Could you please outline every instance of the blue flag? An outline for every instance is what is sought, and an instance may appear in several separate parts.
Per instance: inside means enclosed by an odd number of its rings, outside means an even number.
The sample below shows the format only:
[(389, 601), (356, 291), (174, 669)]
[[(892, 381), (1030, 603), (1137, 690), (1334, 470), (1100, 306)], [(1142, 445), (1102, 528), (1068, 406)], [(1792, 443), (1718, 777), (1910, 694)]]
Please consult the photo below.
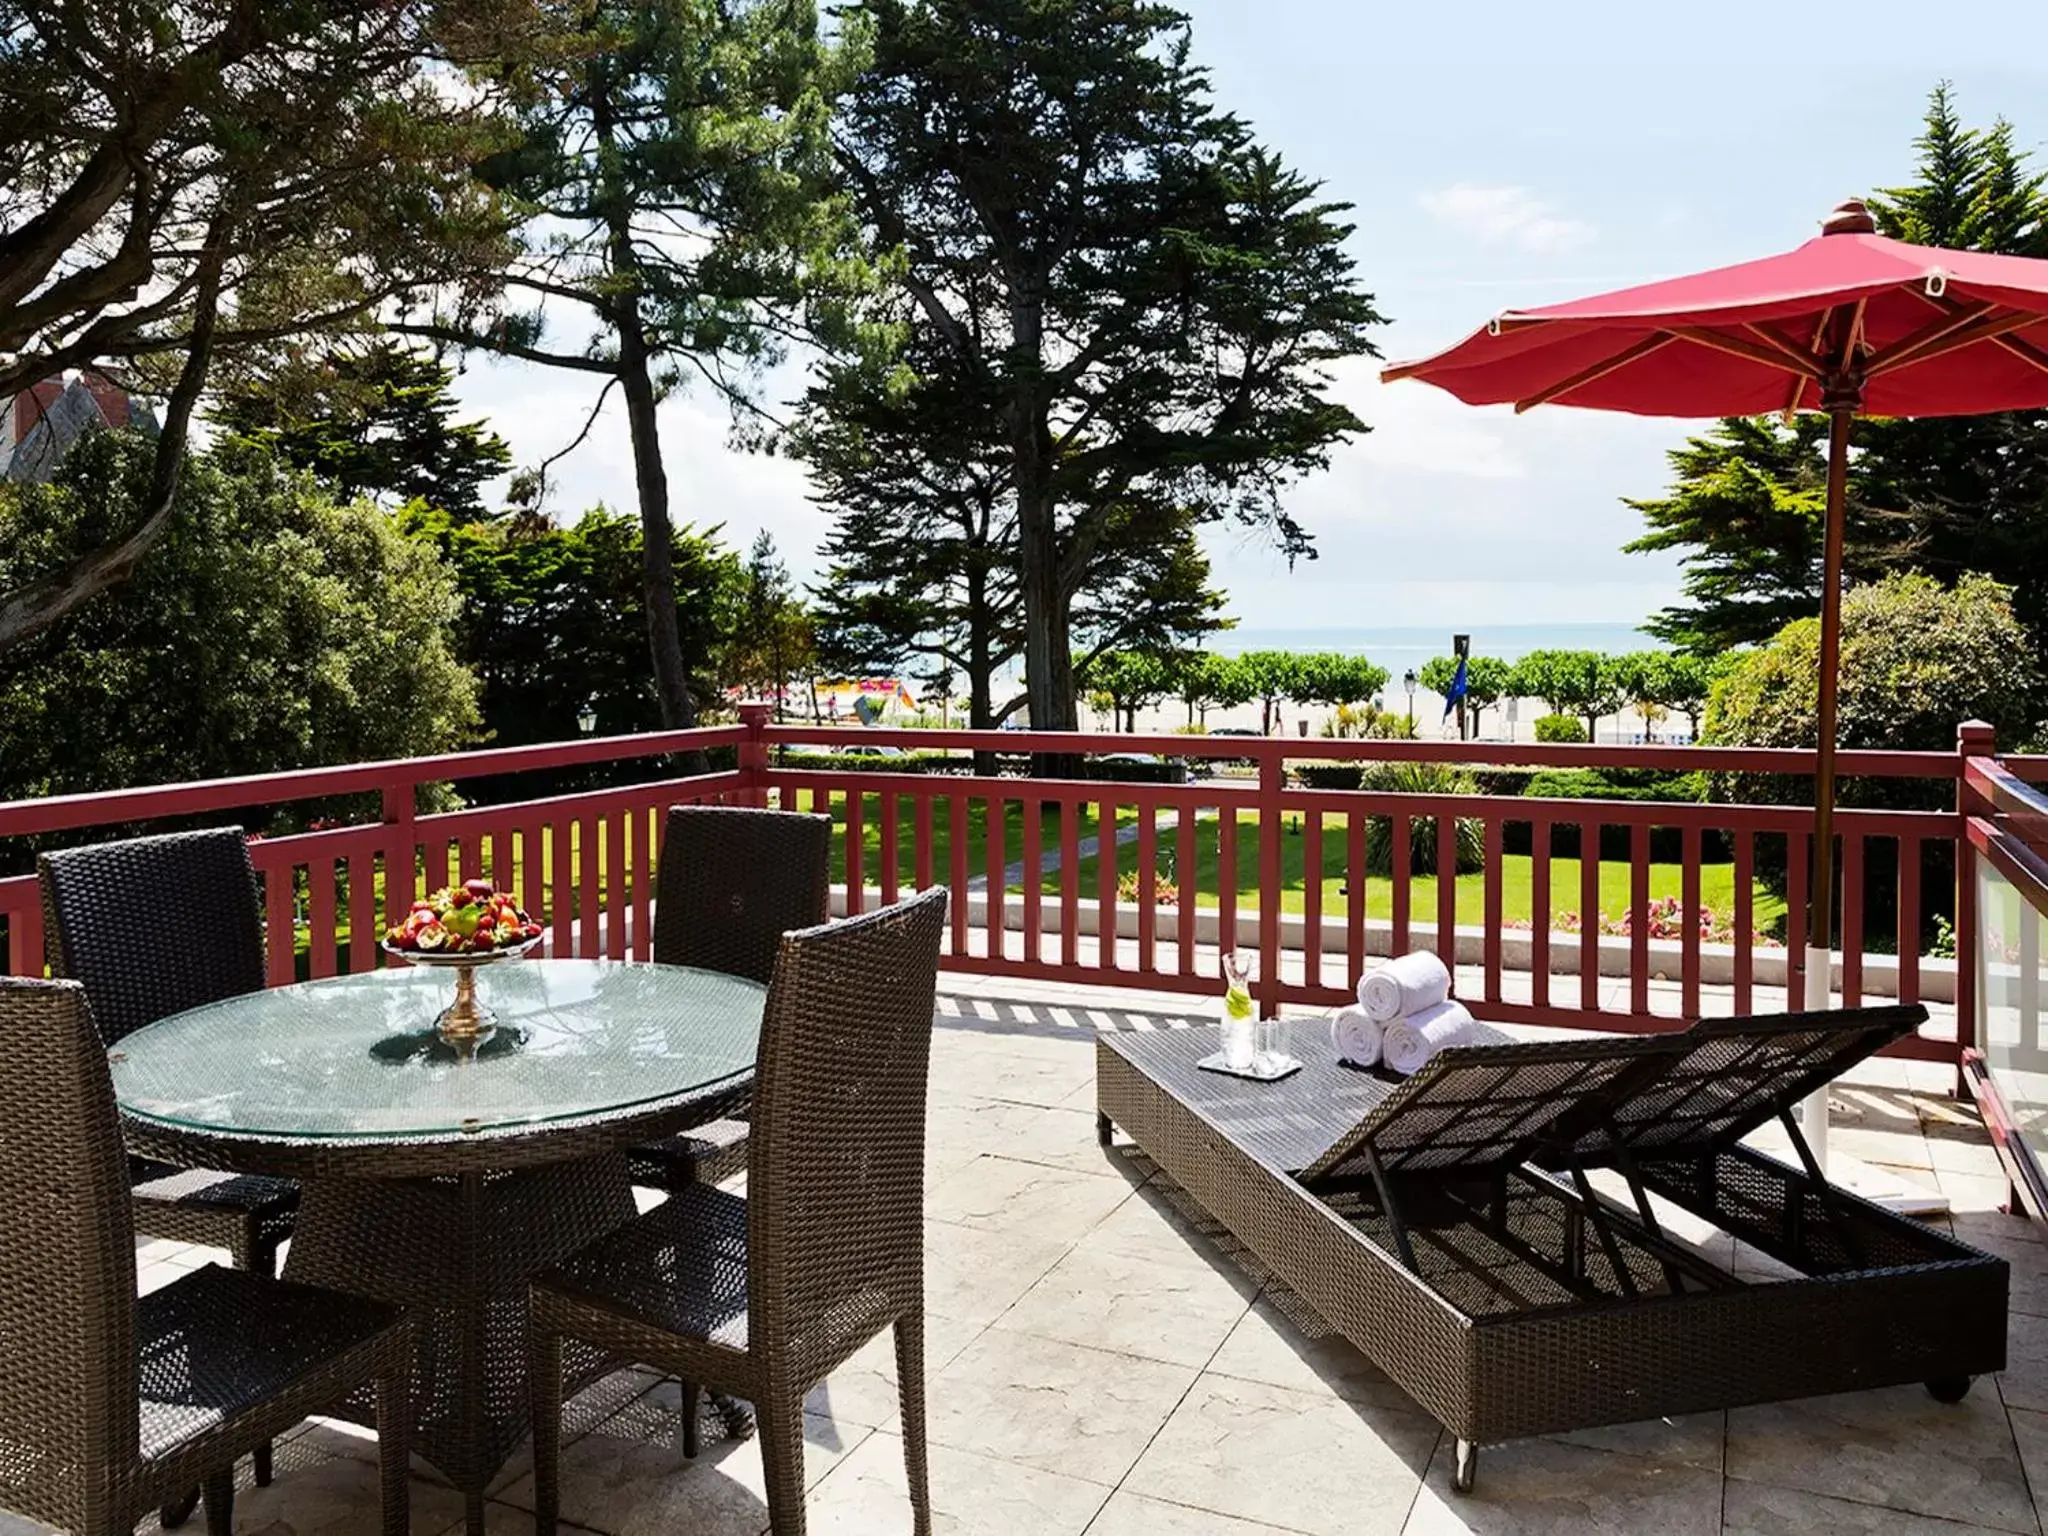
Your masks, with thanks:
[(1461, 655), (1458, 659), (1455, 675), (1447, 694), (1444, 717), (1448, 718), (1455, 708), (1458, 702), (1466, 697), (1468, 689), (1467, 659)]

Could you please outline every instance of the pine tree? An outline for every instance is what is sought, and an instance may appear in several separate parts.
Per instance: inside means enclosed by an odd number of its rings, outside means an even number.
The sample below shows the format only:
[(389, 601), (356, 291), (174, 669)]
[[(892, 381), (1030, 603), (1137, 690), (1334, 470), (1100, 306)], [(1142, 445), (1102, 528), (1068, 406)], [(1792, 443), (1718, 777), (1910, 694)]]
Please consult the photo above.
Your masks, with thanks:
[[(996, 683), (1023, 653), (1024, 630), (1010, 456), (997, 409), (916, 370), (934, 354), (930, 329), (905, 315), (910, 341), (897, 366), (885, 371), (857, 363), (828, 366), (810, 392), (791, 447), (810, 465), (818, 500), (837, 520), (824, 552), (831, 566), (817, 594), (821, 646), (835, 664), (849, 669), (959, 675), (966, 679), (971, 727), (991, 730), (1025, 704), (1024, 696), (998, 700)], [(1133, 495), (1110, 508), (1069, 611), (1069, 632), (1082, 662), (1114, 649), (1166, 654), (1222, 627), (1222, 603), (1197, 536), (1199, 512)]]
[(849, 15), (874, 33), (874, 60), (853, 91), (841, 135), (845, 165), (862, 218), (902, 254), (904, 292), (931, 333), (919, 375), (986, 412), (998, 439), (1014, 523), (1003, 562), (1016, 581), (1033, 726), (1073, 729), (1076, 602), (1095, 579), (1096, 556), (1125, 507), (1179, 508), (1202, 522), (1229, 517), (1265, 530), (1292, 556), (1309, 552), (1307, 536), (1281, 506), (1281, 492), (1363, 424), (1327, 393), (1327, 363), (1372, 352), (1368, 331), (1380, 318), (1353, 275), (1344, 214), (1213, 103), (1206, 73), (1191, 62), (1188, 20), (1169, 6), (1132, 0), (862, 0)]
[(778, 360), (793, 332), (848, 343), (865, 340), (849, 308), (868, 282), (833, 176), (828, 104), (844, 85), (849, 55), (823, 35), (810, 0), (602, 0), (573, 10), (579, 45), (541, 75), (521, 117), (522, 143), (483, 165), (482, 174), (531, 213), (519, 252), (500, 275), (507, 302), (473, 307), (395, 328), (462, 346), (582, 373), (623, 395), (645, 553), (644, 606), (661, 722), (670, 730), (694, 725), (693, 666), (676, 621), (669, 476), (659, 437), (657, 405), (687, 379), (700, 380), (744, 411), (761, 370)]
[(330, 349), (310, 363), (242, 383), (210, 413), (214, 422), (229, 433), (259, 439), (281, 458), (322, 478), (344, 497), (364, 496), (397, 506), (416, 501), (444, 511), (458, 526), (486, 517), (481, 485), (511, 469), (511, 453), (504, 441), (483, 422), (458, 422), (451, 371), (429, 352), (385, 340)]
[[(1645, 627), (1672, 645), (1707, 655), (1769, 639), (1787, 622), (1819, 612), (1826, 425), (1819, 417), (1801, 417), (1789, 427), (1770, 419), (1726, 419), (1670, 455), (1675, 480), (1668, 494), (1627, 503), (1644, 514), (1650, 530), (1625, 547), (1632, 552), (1682, 551), (1684, 603), (1655, 615)], [(1949, 583), (1975, 571), (2013, 585), (2015, 610), (2038, 638), (2048, 635), (2048, 414), (2030, 412), (1968, 417), (1858, 420), (1847, 513), (1845, 564), (1853, 584), (1899, 569), (1923, 571)], [(1920, 136), (1916, 180), (1868, 199), (1882, 234), (1917, 243), (2027, 255), (2048, 255), (2048, 173), (2033, 170), (2009, 123), (1978, 131), (1964, 126), (1948, 85), (1933, 91)]]

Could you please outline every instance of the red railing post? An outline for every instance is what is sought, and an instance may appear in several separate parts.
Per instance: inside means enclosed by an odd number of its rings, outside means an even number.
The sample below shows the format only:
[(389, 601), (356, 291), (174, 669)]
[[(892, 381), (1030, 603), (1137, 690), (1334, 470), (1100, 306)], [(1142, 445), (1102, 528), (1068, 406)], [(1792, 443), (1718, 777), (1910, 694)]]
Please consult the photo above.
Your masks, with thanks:
[[(1965, 826), (1959, 828), (1956, 844), (1956, 917), (1954, 926), (1956, 957), (1955, 1003), (1957, 1052), (1955, 1096), (1960, 1099), (1968, 1093), (1962, 1065), (1962, 1053), (1976, 1046), (1976, 986), (1978, 961), (1976, 855)], [(1956, 809), (1965, 820), (1976, 811), (1967, 778), (1970, 758), (1994, 755), (1996, 748), (1994, 727), (1979, 719), (1960, 724), (1957, 735)]]
[(417, 847), (416, 810), (416, 786), (409, 780), (389, 784), (382, 790), (382, 820), (389, 829), (385, 855), (385, 910), (387, 922), (402, 918), (418, 895), (416, 873)]
[(773, 721), (773, 706), (765, 702), (749, 702), (738, 705), (739, 722), (748, 734), (738, 747), (738, 768), (744, 779), (740, 791), (741, 803), (757, 808), (765, 808), (767, 803), (769, 755), (764, 729)]
[[(1260, 973), (1257, 984), (1263, 1017), (1276, 1017), (1283, 993), (1281, 969), (1281, 923), (1282, 839), (1285, 835), (1284, 820), (1285, 760), (1277, 746), (1271, 745), (1260, 755), (1258, 805), (1259, 855), (1259, 888), (1258, 921)], [(1231, 935), (1222, 935), (1224, 950), (1231, 948)]]

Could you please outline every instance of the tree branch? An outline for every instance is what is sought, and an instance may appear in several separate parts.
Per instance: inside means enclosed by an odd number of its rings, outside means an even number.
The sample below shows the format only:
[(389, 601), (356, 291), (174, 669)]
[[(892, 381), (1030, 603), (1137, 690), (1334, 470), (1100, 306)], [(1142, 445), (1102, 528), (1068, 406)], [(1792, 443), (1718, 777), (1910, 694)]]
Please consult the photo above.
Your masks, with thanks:
[(172, 393), (153, 461), (147, 514), (128, 534), (80, 558), (67, 567), (0, 596), (0, 655), (50, 628), (100, 593), (127, 580), (168, 527), (174, 514), (192, 412), (204, 385), (211, 354), (225, 252), (225, 230), (218, 227), (202, 273), (187, 357)]
[(617, 364), (609, 360), (549, 352), (542, 349), (518, 345), (496, 338), (485, 337), (457, 328), (430, 323), (392, 322), (385, 328), (391, 332), (445, 342), (463, 349), (511, 357), (543, 365), (617, 376)]

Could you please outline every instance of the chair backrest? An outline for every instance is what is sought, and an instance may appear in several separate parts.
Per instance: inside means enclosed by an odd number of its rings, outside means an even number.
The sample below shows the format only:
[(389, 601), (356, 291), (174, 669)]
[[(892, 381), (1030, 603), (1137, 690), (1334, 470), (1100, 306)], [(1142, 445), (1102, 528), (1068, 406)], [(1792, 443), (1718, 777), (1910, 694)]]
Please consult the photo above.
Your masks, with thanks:
[(95, 1022), (109, 1045), (155, 1020), (197, 1006), (259, 990), (265, 985), (263, 927), (255, 872), (240, 828), (230, 827), (156, 836), (46, 853), (38, 857), (50, 970), (84, 984)]
[(660, 855), (651, 955), (657, 963), (692, 966), (768, 983), (773, 972), (784, 933), (814, 927), (829, 920), (830, 820), (824, 816), (748, 808), (672, 806)]
[(916, 1301), (922, 1289), (922, 1214), (926, 1102), (937, 971), (949, 893), (936, 888), (893, 907), (784, 937), (767, 1000), (753, 1101), (748, 1186), (751, 1347), (783, 1356), (783, 1368), (813, 1380)]
[(78, 1508), (90, 1477), (136, 1456), (138, 1433), (134, 1235), (126, 1160), (105, 1052), (79, 983), (0, 977), (0, 1446), (27, 1446), (32, 1454), (19, 1460), (0, 1449), (0, 1506), (69, 1523), (59, 1511)]

